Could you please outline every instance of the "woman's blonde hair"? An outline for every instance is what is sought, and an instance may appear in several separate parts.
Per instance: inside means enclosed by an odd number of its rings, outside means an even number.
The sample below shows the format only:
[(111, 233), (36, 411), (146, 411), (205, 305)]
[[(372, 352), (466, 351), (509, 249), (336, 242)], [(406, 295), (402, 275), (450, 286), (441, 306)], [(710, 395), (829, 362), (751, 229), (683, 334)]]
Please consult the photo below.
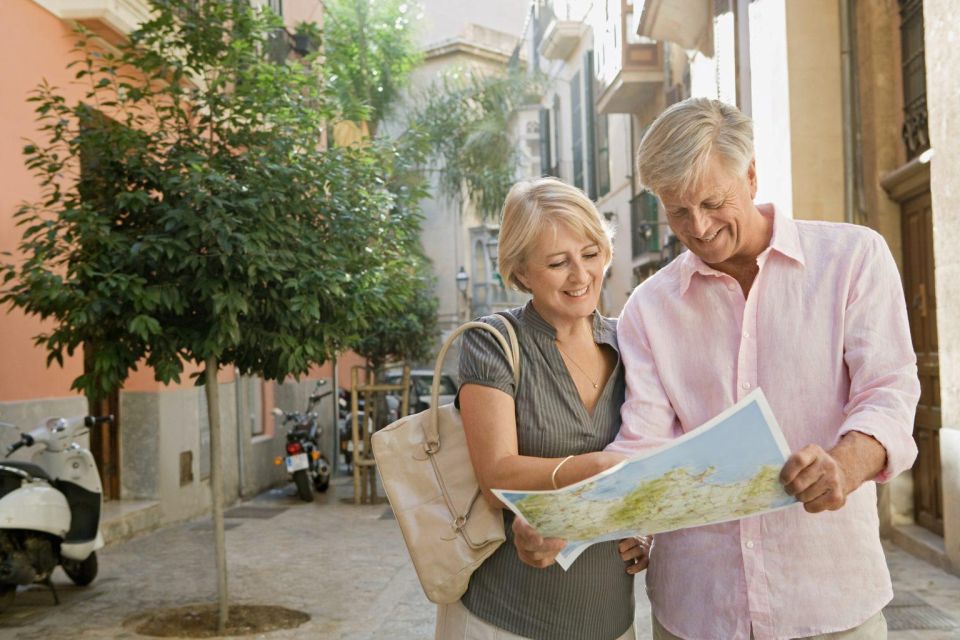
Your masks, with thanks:
[(724, 163), (727, 170), (737, 175), (746, 171), (754, 155), (752, 120), (736, 108), (720, 101), (704, 98), (690, 98), (673, 105), (660, 114), (650, 126), (640, 142), (636, 155), (637, 169), (641, 185), (659, 196), (665, 192), (681, 194), (696, 186), (704, 174), (714, 153)]
[(608, 267), (612, 259), (612, 245), (613, 231), (601, 215), (594, 204), (581, 190), (550, 177), (515, 183), (507, 195), (503, 208), (499, 235), (498, 266), (501, 277), (506, 286), (529, 292), (516, 276), (522, 271), (530, 250), (547, 228), (553, 229), (562, 224), (598, 245), (604, 260), (604, 270)]

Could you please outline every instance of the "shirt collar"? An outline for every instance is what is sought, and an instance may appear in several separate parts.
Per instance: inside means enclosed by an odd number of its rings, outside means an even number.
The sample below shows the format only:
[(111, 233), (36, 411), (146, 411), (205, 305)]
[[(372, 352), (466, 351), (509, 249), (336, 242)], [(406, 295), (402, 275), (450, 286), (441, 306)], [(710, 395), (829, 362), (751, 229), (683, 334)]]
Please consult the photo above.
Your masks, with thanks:
[[(522, 327), (531, 329), (537, 334), (548, 337), (552, 341), (556, 340), (556, 329), (538, 314), (530, 299), (522, 308), (520, 315), (520, 322)], [(592, 317), (594, 341), (599, 344), (615, 344), (615, 333), (595, 310)]]
[[(772, 218), (773, 226), (771, 240), (767, 251), (775, 251), (791, 259), (804, 266), (805, 262), (796, 222), (781, 212), (772, 204), (759, 204), (758, 208), (765, 217)], [(680, 296), (685, 294), (695, 273), (712, 276), (718, 276), (722, 273), (709, 266), (691, 251), (687, 250), (678, 256), (680, 279), (678, 292)]]
[(773, 232), (770, 245), (771, 249), (795, 261), (805, 267), (805, 259), (800, 240), (796, 221), (782, 213), (772, 204), (760, 205), (761, 213), (773, 217)]

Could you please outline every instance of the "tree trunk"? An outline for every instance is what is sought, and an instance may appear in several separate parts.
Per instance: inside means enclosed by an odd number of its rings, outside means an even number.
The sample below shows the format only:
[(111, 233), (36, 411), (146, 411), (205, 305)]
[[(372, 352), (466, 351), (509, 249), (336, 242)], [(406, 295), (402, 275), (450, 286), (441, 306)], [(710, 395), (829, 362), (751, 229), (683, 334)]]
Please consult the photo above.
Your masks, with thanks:
[(228, 599), (224, 517), (223, 510), (224, 494), (222, 460), (222, 447), (218, 381), (218, 360), (216, 356), (206, 358), (205, 367), (205, 386), (209, 417), (211, 470), (210, 481), (216, 562), (218, 581), (218, 635), (225, 635), (228, 616)]

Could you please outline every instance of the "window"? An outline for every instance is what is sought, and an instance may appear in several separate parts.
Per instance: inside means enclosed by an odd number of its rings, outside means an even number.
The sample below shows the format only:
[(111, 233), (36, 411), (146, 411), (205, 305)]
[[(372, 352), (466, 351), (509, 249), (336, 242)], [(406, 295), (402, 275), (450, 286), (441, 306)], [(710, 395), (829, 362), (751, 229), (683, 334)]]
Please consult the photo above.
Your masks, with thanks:
[(283, 16), (283, 0), (268, 0), (268, 7), (277, 15), (281, 17)]
[(555, 175), (551, 172), (553, 168), (551, 156), (551, 143), (550, 110), (542, 107), (539, 111), (539, 125), (540, 163), (542, 175)]
[(923, 9), (922, 0), (900, 0), (901, 23), (900, 28), (901, 36), (904, 118), (902, 137), (906, 147), (908, 161), (929, 148), (929, 137), (927, 127), (927, 117)]
[(559, 95), (555, 95), (554, 98), (552, 119), (553, 123), (553, 143), (552, 147), (553, 157), (552, 159), (553, 163), (550, 171), (550, 175), (560, 178), (561, 174), (560, 170), (561, 130), (561, 111)]
[(584, 60), (585, 79), (584, 86), (584, 97), (586, 117), (587, 137), (587, 153), (589, 189), (588, 193), (590, 198), (594, 200), (607, 194), (610, 189), (609, 126), (608, 115), (596, 113), (595, 97), (599, 83), (594, 74), (594, 51), (590, 50), (585, 53)]
[(571, 95), (572, 148), (573, 174), (573, 182), (576, 187), (584, 189), (583, 154), (583, 134), (580, 85), (580, 72), (578, 71), (572, 78), (570, 87)]
[(596, 83), (594, 73), (594, 50), (589, 50), (584, 53), (583, 66), (584, 79), (583, 90), (583, 95), (585, 119), (586, 154), (587, 168), (586, 177), (588, 197), (592, 200), (596, 200), (598, 196), (597, 181), (597, 170), (596, 117), (594, 99), (594, 87)]
[(610, 190), (610, 168), (609, 115), (602, 114), (596, 120), (596, 146), (595, 150), (596, 158), (596, 166), (597, 196), (601, 197), (607, 194)]
[(644, 191), (636, 196), (631, 201), (631, 231), (632, 257), (636, 259), (647, 253), (660, 251), (658, 218), (659, 214), (657, 197), (648, 191)]

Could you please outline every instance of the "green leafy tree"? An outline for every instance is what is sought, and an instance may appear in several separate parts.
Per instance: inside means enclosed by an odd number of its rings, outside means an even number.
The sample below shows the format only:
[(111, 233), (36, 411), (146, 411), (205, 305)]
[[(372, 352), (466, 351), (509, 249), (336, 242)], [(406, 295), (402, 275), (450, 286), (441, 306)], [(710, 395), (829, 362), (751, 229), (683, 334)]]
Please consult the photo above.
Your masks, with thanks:
[[(437, 301), (434, 293), (429, 261), (423, 253), (420, 242), (419, 225), (400, 236), (392, 229), (388, 232), (403, 246), (404, 264), (398, 264), (392, 285), (394, 296), (403, 300), (402, 307), (395, 312), (382, 315), (373, 320), (354, 347), (354, 351), (365, 358), (377, 377), (384, 378), (384, 365), (391, 361), (413, 363), (430, 357), (439, 333), (437, 322)], [(394, 195), (394, 215), (401, 219), (420, 218), (419, 202), (426, 194), (424, 177), (419, 170), (426, 153), (425, 139), (409, 136), (400, 140), (379, 140), (373, 141), (381, 156), (380, 170), (385, 187)], [(377, 395), (375, 415), (381, 419), (387, 417), (386, 400), (382, 395)]]
[(186, 361), (201, 365), (210, 413), (211, 471), (221, 633), (226, 627), (228, 608), (217, 369), (228, 364), (271, 380), (304, 373), (313, 365), (358, 342), (372, 320), (406, 309), (407, 293), (394, 284), (407, 278), (409, 238), (417, 235), (418, 219), (380, 177), (384, 153), (375, 148), (321, 150), (317, 145), (326, 119), (333, 117), (333, 103), (314, 63), (273, 64), (264, 59), (279, 20), (242, 2), (154, 0), (152, 16), (117, 53), (97, 48), (96, 41), (81, 33), (75, 77), (88, 86), (81, 102), (71, 102), (56, 88), (43, 83), (33, 96), (42, 139), (25, 146), (26, 162), (43, 187), (42, 200), (24, 204), (15, 215), (24, 229), (18, 259), (0, 267), (6, 288), (0, 300), (52, 321), (37, 339), (55, 362), (85, 346), (85, 370), (73, 383), (92, 400), (117, 389), (142, 361), (164, 382), (178, 381)]
[(411, 117), (410, 131), (426, 139), (441, 194), (455, 202), (471, 201), (483, 218), (496, 217), (516, 177), (520, 158), (516, 143), (510, 136), (511, 116), (520, 105), (538, 102), (537, 93), (542, 83), (541, 78), (529, 76), (517, 70), (508, 69), (501, 72), (486, 72), (474, 70), (452, 70), (420, 95)]
[(363, 121), (368, 124), (371, 137), (375, 137), (380, 123), (396, 105), (413, 69), (422, 58), (415, 43), (413, 29), (419, 8), (410, 0), (325, 0), (324, 28), (323, 39), (326, 70), (344, 116), (347, 120)]

